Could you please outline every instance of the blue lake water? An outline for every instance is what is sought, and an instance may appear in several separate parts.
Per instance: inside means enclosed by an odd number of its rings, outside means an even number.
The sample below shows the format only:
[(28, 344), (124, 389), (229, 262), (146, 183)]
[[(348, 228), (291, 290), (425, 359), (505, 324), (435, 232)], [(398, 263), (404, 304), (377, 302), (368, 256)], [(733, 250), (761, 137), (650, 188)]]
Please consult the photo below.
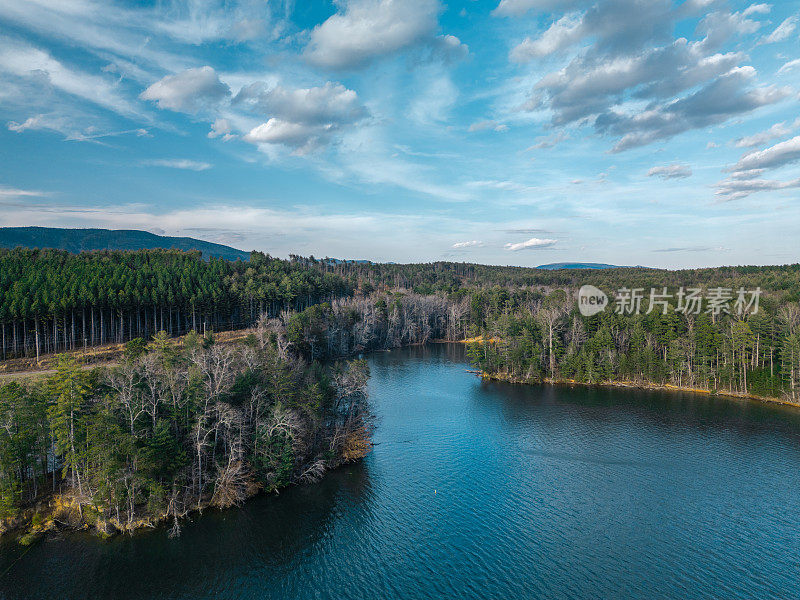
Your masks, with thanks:
[(148, 598), (223, 599), (520, 598), (800, 598), (800, 411), (786, 407), (676, 393), (484, 383), (468, 371), (461, 346), (434, 345), (371, 355), (370, 393), (379, 419), (373, 453), (361, 463), (329, 473), (322, 482), (252, 499), (242, 509), (208, 511), (185, 524), (180, 539), (168, 539), (164, 528), (102, 542), (87, 534), (60, 534), (26, 549), (9, 539), (0, 541), (0, 597), (12, 599), (141, 599)]

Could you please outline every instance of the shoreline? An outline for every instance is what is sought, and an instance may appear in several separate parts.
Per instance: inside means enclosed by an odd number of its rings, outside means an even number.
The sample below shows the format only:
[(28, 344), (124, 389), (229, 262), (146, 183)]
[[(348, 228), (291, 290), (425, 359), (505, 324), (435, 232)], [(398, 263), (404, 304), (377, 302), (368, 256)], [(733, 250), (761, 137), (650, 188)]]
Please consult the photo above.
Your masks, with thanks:
[[(68, 532), (73, 533), (85, 531), (101, 539), (108, 539), (121, 535), (133, 535), (148, 529), (163, 527), (169, 529), (169, 521), (174, 520), (178, 523), (197, 515), (201, 515), (207, 510), (226, 510), (237, 509), (254, 498), (263, 495), (273, 494), (278, 495), (282, 490), (301, 485), (316, 485), (318, 481), (304, 482), (299, 479), (287, 484), (269, 489), (253, 487), (241, 502), (230, 505), (218, 505), (213, 502), (213, 496), (208, 497), (179, 514), (144, 515), (130, 522), (122, 523), (113, 518), (104, 518), (91, 505), (78, 503), (76, 497), (61, 493), (52, 493), (33, 504), (24, 508), (17, 514), (0, 520), (0, 537), (17, 535), (16, 542), (23, 546), (29, 546), (56, 532)], [(361, 459), (329, 465), (320, 478), (324, 477), (329, 473)], [(178, 535), (180, 535), (180, 525), (177, 525)]]
[(625, 381), (582, 382), (577, 380), (544, 378), (540, 380), (527, 380), (500, 374), (492, 374), (477, 370), (470, 370), (486, 381), (495, 381), (523, 385), (531, 385), (544, 384), (560, 386), (575, 386), (605, 388), (616, 388), (676, 392), (689, 393), (708, 396), (716, 396), (734, 399), (755, 401), (792, 407), (800, 409), (800, 403), (778, 398), (739, 393), (723, 390), (713, 391), (706, 388), (702, 388), (683, 386), (678, 386), (671, 384), (658, 384), (647, 382)]

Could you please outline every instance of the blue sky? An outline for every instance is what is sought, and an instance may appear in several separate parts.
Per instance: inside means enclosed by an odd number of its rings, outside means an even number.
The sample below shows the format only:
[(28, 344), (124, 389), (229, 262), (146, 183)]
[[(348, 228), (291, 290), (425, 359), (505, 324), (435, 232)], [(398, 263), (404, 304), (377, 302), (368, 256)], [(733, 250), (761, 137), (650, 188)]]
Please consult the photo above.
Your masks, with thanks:
[(111, 2), (87, 0), (0, 0), (0, 225), (136, 228), (171, 235), (185, 235), (282, 256), (292, 253), (404, 262), (441, 259), (527, 266), (569, 260), (674, 267), (798, 262), (800, 253), (800, 1), (757, 3), (716, 0), (505, 0), (452, 2), (417, 0)]

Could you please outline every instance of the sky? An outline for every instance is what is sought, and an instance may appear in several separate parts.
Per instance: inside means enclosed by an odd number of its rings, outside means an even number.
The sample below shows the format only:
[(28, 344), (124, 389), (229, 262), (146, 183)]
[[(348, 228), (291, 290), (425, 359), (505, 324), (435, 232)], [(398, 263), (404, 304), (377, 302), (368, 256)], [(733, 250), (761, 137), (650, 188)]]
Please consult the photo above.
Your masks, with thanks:
[(800, 0), (758, 3), (717, 0), (445, 0), (227, 1), (0, 0), (0, 226), (104, 227), (192, 237), (282, 256), (294, 254), (400, 262), (459, 261), (530, 266), (572, 260), (673, 268), (735, 264), (786, 264), (800, 261)]

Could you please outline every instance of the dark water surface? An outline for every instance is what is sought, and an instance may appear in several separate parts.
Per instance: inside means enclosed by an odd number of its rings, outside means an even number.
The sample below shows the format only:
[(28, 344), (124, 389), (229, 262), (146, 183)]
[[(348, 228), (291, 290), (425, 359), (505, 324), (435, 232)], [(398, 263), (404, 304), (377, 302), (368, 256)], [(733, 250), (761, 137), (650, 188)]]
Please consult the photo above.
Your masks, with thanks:
[(254, 499), (238, 510), (208, 511), (185, 525), (180, 539), (169, 540), (164, 529), (102, 541), (87, 535), (70, 534), (46, 540), (27, 551), (11, 540), (0, 540), (0, 597), (57, 599), (226, 598), (326, 598), (337, 599), (408, 598), (800, 598), (800, 412), (784, 407), (669, 393), (483, 383), (467, 371), (461, 346), (432, 346), (372, 355), (371, 393), (379, 418), (375, 450), (363, 463), (331, 473), (321, 482)]

